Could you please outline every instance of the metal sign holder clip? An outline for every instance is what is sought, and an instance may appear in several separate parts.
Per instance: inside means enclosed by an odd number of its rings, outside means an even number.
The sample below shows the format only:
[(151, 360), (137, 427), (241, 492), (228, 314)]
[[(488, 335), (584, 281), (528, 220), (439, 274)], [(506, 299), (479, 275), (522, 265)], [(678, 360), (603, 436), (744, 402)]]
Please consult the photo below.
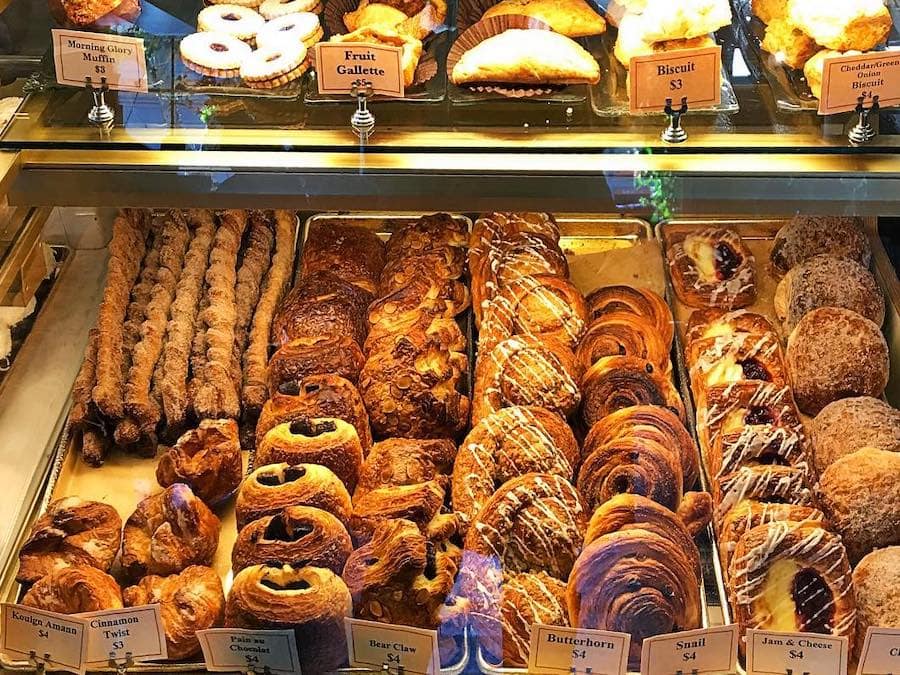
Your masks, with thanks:
[[(795, 675), (793, 669), (789, 668), (786, 671), (786, 675)], [(811, 675), (811, 673), (806, 671), (802, 672), (802, 675)], [(801, 673), (797, 673), (797, 675), (801, 675)]]
[(124, 659), (120, 660), (115, 658), (115, 652), (109, 652), (108, 665), (110, 668), (115, 669), (117, 675), (125, 675), (130, 667), (134, 665), (134, 662), (132, 652), (128, 651), (125, 655)]
[(864, 104), (864, 97), (858, 97), (855, 111), (859, 117), (857, 123), (848, 133), (848, 137), (852, 145), (862, 145), (868, 143), (876, 137), (877, 133), (872, 126), (870, 118), (873, 112), (877, 116), (880, 109), (879, 100), (879, 96), (875, 95), (872, 99), (872, 105), (867, 109)]
[(574, 666), (570, 668), (569, 672), (575, 675), (592, 675), (593, 671), (592, 667), (587, 667), (583, 670), (579, 670)]
[(44, 675), (47, 671), (47, 664), (50, 660), (51, 656), (49, 652), (45, 652), (42, 657), (38, 658), (36, 651), (32, 650), (29, 653), (28, 662), (34, 669), (36, 675)]
[(698, 675), (699, 672), (698, 669), (694, 668), (686, 674), (686, 671), (680, 669), (675, 671), (675, 675)]
[(100, 126), (106, 126), (113, 122), (115, 115), (112, 109), (107, 105), (105, 97), (109, 90), (106, 77), (101, 77), (101, 83), (99, 88), (95, 88), (91, 78), (86, 76), (85, 81), (85, 86), (92, 96), (93, 104), (92, 108), (88, 111), (88, 119), (92, 124)]
[(682, 97), (680, 106), (677, 110), (672, 107), (672, 99), (667, 97), (664, 111), (668, 120), (668, 125), (660, 137), (665, 143), (676, 144), (686, 142), (688, 135), (681, 124), (681, 119), (688, 111), (687, 97)]
[(362, 144), (365, 144), (373, 131), (375, 126), (375, 117), (368, 108), (368, 100), (373, 94), (373, 90), (370, 83), (357, 82), (353, 84), (351, 91), (351, 95), (356, 97), (357, 101), (357, 108), (351, 117), (350, 124), (355, 134), (359, 137)]

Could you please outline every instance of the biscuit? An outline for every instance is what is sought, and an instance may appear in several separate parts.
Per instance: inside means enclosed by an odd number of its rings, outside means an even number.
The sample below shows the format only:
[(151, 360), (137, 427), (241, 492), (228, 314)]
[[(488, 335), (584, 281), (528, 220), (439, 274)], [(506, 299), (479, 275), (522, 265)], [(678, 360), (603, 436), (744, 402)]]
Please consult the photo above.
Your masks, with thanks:
[(284, 40), (296, 44), (303, 44), (309, 49), (324, 38), (324, 32), (317, 15), (310, 12), (301, 12), (281, 16), (267, 22), (256, 34), (256, 43), (258, 48), (271, 47)]
[(259, 11), (266, 20), (271, 20), (289, 14), (301, 13), (302, 12), (321, 13), (322, 9), (322, 4), (317, 0), (264, 0), (259, 7)]
[(808, 60), (821, 49), (818, 44), (801, 30), (784, 18), (774, 18), (768, 23), (761, 46), (766, 51), (774, 55), (777, 60), (795, 69), (802, 69)]
[(219, 4), (207, 7), (200, 11), (197, 18), (198, 31), (203, 32), (210, 32), (226, 34), (245, 41), (252, 40), (265, 23), (263, 17), (253, 9), (235, 4)]
[(846, 0), (788, 0), (787, 19), (823, 47), (839, 51), (857, 50), (868, 51), (885, 41), (892, 27), (892, 19), (889, 11), (882, 0), (854, 0), (850, 3)]

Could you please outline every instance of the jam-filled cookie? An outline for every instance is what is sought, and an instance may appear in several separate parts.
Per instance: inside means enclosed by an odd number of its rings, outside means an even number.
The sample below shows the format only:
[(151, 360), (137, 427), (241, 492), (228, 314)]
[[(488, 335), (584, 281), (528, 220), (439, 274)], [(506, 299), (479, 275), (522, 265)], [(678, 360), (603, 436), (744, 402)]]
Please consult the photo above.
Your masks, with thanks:
[(197, 18), (198, 30), (202, 32), (211, 32), (227, 34), (253, 45), (255, 34), (265, 25), (265, 19), (254, 9), (238, 5), (226, 4), (218, 4), (207, 7), (200, 11)]
[(671, 245), (668, 252), (668, 262), (674, 288), (677, 295), (682, 302), (693, 307), (720, 307), (728, 309), (746, 307), (756, 300), (756, 282), (754, 266), (754, 258), (737, 233), (726, 229), (706, 229), (685, 236)]
[(242, 63), (251, 54), (252, 50), (248, 44), (228, 34), (215, 32), (201, 32), (186, 36), (182, 40), (179, 47), (182, 60), (187, 68), (203, 76), (219, 78), (233, 78), (239, 76)]

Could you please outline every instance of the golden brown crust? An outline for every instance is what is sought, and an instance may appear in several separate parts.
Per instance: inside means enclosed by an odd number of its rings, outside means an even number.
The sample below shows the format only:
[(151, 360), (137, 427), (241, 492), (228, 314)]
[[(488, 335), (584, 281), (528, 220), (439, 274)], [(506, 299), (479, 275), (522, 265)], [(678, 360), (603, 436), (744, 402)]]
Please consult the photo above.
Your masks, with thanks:
[(807, 486), (808, 472), (801, 469), (773, 464), (756, 464), (741, 467), (733, 473), (714, 480), (712, 484), (712, 490), (716, 506), (716, 521), (720, 522), (735, 505), (746, 499), (750, 499), (766, 503), (785, 503), (805, 506), (814, 504), (812, 490)]
[(811, 456), (816, 470), (819, 475), (835, 461), (864, 447), (876, 448), (881, 450), (900, 451), (900, 412), (883, 401), (872, 397), (854, 397), (832, 402), (821, 411), (809, 427), (811, 438)]
[(87, 565), (72, 565), (54, 571), (41, 578), (30, 588), (21, 601), (23, 605), (61, 614), (73, 614), (123, 608), (121, 589), (114, 579), (103, 571)]
[(802, 70), (807, 61), (822, 48), (808, 35), (794, 24), (785, 18), (775, 17), (768, 22), (761, 45), (762, 49), (779, 57), (779, 61), (792, 68)]
[(464, 251), (468, 243), (469, 235), (465, 221), (454, 217), (446, 213), (437, 213), (423, 216), (416, 220), (403, 225), (393, 232), (386, 246), (386, 258), (391, 261), (423, 255), (430, 252), (451, 249)]
[(446, 247), (426, 251), (405, 257), (399, 257), (390, 259), (383, 270), (379, 287), (379, 296), (384, 296), (392, 294), (421, 279), (426, 279), (435, 283), (457, 280), (461, 277), (465, 269), (465, 249)]
[(863, 558), (853, 571), (853, 583), (857, 606), (857, 622), (856, 641), (857, 649), (861, 649), (868, 627), (900, 628), (900, 547), (894, 546), (874, 551)]
[(375, 232), (361, 227), (333, 222), (324, 222), (318, 221), (311, 224), (305, 240), (301, 261), (301, 280), (305, 280), (316, 273), (325, 271), (333, 273), (348, 283), (354, 284), (368, 293), (374, 295), (378, 287), (381, 271), (385, 264), (385, 245)]
[(333, 374), (344, 378), (354, 384), (358, 382), (360, 372), (365, 362), (365, 357), (359, 345), (349, 336), (326, 335), (296, 339), (284, 344), (272, 355), (267, 368), (267, 382), (268, 390), (274, 392), (285, 382), (301, 380), (311, 375)]
[(353, 511), (350, 521), (350, 532), (357, 546), (369, 541), (380, 524), (389, 520), (404, 519), (415, 523), (429, 539), (445, 539), (455, 535), (458, 530), (458, 519), (455, 514), (445, 513), (443, 508), (449, 481), (448, 476), (440, 476), (434, 480), (416, 484), (379, 488), (371, 491), (353, 501)]
[(771, 255), (771, 263), (776, 272), (783, 275), (791, 268), (816, 255), (829, 254), (854, 260), (868, 269), (871, 259), (871, 247), (864, 231), (864, 222), (861, 218), (832, 216), (808, 216), (798, 215), (780, 229), (776, 236)]
[(94, 420), (96, 416), (91, 393), (96, 381), (96, 371), (97, 349), (99, 337), (99, 330), (95, 327), (90, 330), (81, 366), (74, 382), (72, 393), (72, 406), (70, 410), (68, 419), (70, 427), (74, 430), (83, 430), (86, 424)]
[(718, 307), (728, 309), (744, 307), (753, 303), (756, 297), (755, 259), (737, 233), (731, 230), (710, 228), (702, 231), (689, 233), (670, 243), (667, 251), (668, 265), (674, 289), (679, 299), (691, 307)]
[[(455, 317), (468, 308), (470, 301), (468, 289), (462, 282), (452, 279), (432, 279), (427, 276), (421, 276), (412, 280), (406, 285), (388, 294), (377, 299), (369, 306), (367, 319), (372, 332), (377, 327), (390, 330), (394, 326), (400, 327), (413, 316), (422, 319), (439, 317), (448, 318)], [(373, 348), (368, 340), (365, 345), (365, 351), (370, 354)]]
[(686, 354), (692, 389), (700, 398), (711, 387), (747, 381), (767, 382), (782, 387), (789, 383), (780, 341), (773, 333), (760, 334), (738, 333), (732, 336), (721, 336), (695, 340), (691, 342)]
[(105, 572), (109, 570), (117, 554), (121, 540), (122, 521), (115, 509), (109, 505), (94, 501), (84, 501), (77, 497), (67, 497), (51, 502), (46, 511), (32, 526), (28, 537), (19, 550), (19, 568), (15, 579), (21, 583), (31, 583), (55, 570), (74, 565), (91, 566)]
[(624, 312), (642, 317), (652, 322), (667, 349), (671, 347), (674, 336), (674, 320), (667, 301), (656, 293), (648, 289), (622, 285), (612, 285), (595, 289), (586, 298), (591, 323), (604, 317), (608, 314)]
[(649, 361), (664, 373), (671, 369), (669, 346), (651, 321), (645, 317), (627, 312), (611, 312), (603, 315), (591, 323), (578, 345), (575, 354), (581, 369), (586, 372), (595, 363), (606, 356), (632, 356)]
[(457, 451), (455, 443), (448, 439), (414, 439), (392, 438), (374, 444), (367, 455), (362, 467), (359, 480), (353, 497), (357, 500), (370, 491), (380, 488), (416, 484), (433, 480), (439, 476), (448, 474), (453, 466)]
[(164, 577), (154, 575), (146, 576), (136, 585), (123, 589), (125, 607), (159, 604), (164, 628), (167, 651), (167, 660), (173, 661), (182, 660), (199, 653), (201, 649), (196, 631), (222, 626), (224, 620), (225, 598), (220, 578), (213, 568), (193, 565), (186, 568), (182, 572)]
[(756, 335), (775, 334), (774, 328), (766, 317), (746, 310), (726, 310), (719, 308), (709, 308), (694, 310), (689, 317), (686, 333), (686, 352), (690, 352), (690, 346), (694, 341), (717, 337), (732, 338), (741, 333), (747, 333)]
[(504, 0), (489, 8), (481, 18), (486, 18), (511, 14), (530, 16), (549, 25), (555, 31), (571, 38), (578, 38), (602, 34), (606, 29), (606, 21), (584, 0)]

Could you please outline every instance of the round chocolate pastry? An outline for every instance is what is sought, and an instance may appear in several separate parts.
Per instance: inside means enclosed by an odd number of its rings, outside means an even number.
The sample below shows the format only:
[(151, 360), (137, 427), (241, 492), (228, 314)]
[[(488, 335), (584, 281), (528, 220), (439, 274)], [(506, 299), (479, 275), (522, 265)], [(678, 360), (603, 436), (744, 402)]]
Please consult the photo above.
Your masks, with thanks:
[(836, 401), (826, 406), (809, 426), (811, 433), (811, 454), (816, 471), (820, 474), (837, 460), (865, 447), (889, 451), (900, 451), (900, 412), (883, 401), (872, 397), (855, 397)]
[(793, 267), (812, 257), (822, 254), (828, 254), (853, 260), (868, 268), (871, 258), (871, 251), (869, 242), (863, 230), (864, 224), (861, 218), (829, 216), (802, 216), (798, 215), (780, 229), (776, 236), (770, 259), (776, 272), (783, 274)]

